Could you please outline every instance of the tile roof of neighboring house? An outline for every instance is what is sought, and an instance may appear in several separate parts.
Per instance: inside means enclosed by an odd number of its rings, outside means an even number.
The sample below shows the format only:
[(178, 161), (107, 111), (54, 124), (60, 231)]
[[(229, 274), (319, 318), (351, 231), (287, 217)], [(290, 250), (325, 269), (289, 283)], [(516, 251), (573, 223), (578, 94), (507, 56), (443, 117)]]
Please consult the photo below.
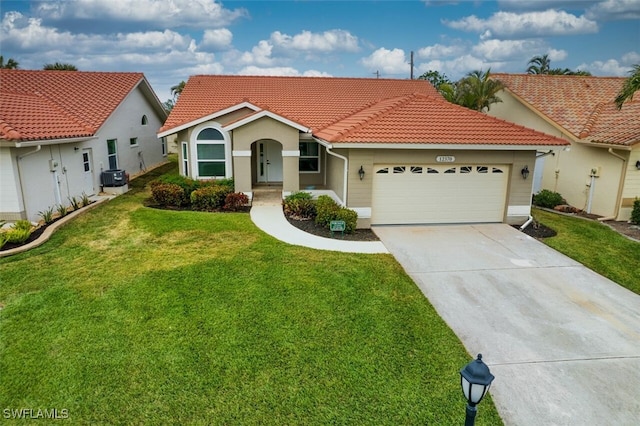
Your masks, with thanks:
[[(170, 131), (246, 101), (311, 129), (314, 135), (333, 143), (369, 142), (374, 143), (433, 143), (527, 145), (567, 145), (563, 140), (454, 105), (444, 100), (429, 82), (420, 80), (365, 79), (349, 78), (215, 76), (214, 76), (199, 75), (189, 79), (177, 103), (160, 132)], [(256, 113), (249, 113), (245, 118)]]
[(142, 73), (85, 72), (77, 71), (41, 71), (0, 69), (0, 139), (15, 141), (44, 140), (86, 137), (94, 135), (125, 97), (145, 79)]
[(508, 90), (550, 120), (566, 130), (576, 138), (591, 142), (622, 145), (630, 145), (640, 142), (640, 99), (635, 99), (631, 102), (626, 102), (620, 111), (615, 107), (614, 100), (625, 81), (624, 77), (565, 76), (559, 75), (503, 74), (497, 73), (491, 77), (503, 82)]

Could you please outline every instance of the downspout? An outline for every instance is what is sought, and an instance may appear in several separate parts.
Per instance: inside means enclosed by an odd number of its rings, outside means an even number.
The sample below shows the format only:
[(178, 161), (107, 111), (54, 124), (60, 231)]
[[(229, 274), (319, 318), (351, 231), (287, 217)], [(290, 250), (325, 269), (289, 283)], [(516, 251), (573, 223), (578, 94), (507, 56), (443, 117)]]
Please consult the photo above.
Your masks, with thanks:
[(615, 208), (615, 212), (614, 216), (598, 218), (597, 220), (600, 221), (615, 220), (619, 212), (620, 204), (622, 200), (622, 192), (624, 184), (624, 177), (626, 173), (625, 165), (627, 161), (627, 159), (613, 151), (613, 148), (608, 148), (607, 152), (618, 159), (622, 160), (623, 164), (620, 176), (619, 187), (616, 202)]
[[(521, 231), (528, 227), (533, 221), (534, 220), (533, 216), (529, 213), (527, 221), (519, 228)], [(536, 155), (536, 160), (540, 158), (542, 158), (546, 156), (551, 155), (555, 156), (555, 152), (553, 150), (549, 150), (548, 152), (540, 154), (541, 155)]]
[(330, 145), (325, 145), (326, 151), (328, 154), (341, 159), (344, 160), (344, 166), (343, 189), (343, 203), (342, 201), (343, 206), (347, 206), (347, 196), (348, 174), (348, 158), (332, 151)]
[[(17, 162), (18, 174), (20, 182), (20, 190), (23, 204), (25, 213), (26, 215), (27, 210), (27, 206), (25, 194), (25, 189), (23, 183), (23, 175), (21, 165), (21, 160), (26, 157), (41, 151), (42, 145), (38, 144), (35, 149), (26, 153), (17, 156)], [(15, 147), (20, 149), (20, 143), (16, 142)]]

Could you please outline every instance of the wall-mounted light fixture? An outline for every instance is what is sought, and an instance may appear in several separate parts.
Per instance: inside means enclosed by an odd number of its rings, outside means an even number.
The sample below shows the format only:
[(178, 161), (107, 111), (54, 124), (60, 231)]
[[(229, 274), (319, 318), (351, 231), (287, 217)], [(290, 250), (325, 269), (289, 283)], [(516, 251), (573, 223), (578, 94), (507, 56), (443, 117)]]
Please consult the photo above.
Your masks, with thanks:
[(524, 180), (525, 178), (525, 181), (528, 177), (530, 173), (529, 168), (528, 170), (528, 165), (525, 165), (521, 170), (521, 174)]
[(638, 170), (640, 170), (640, 160), (638, 160), (635, 165)]
[(360, 180), (364, 180), (363, 179), (365, 175), (365, 172), (362, 165), (361, 164), (359, 171), (358, 169), (358, 173)]
[(79, 147), (75, 146), (74, 149), (74, 151), (78, 151), (79, 149)]

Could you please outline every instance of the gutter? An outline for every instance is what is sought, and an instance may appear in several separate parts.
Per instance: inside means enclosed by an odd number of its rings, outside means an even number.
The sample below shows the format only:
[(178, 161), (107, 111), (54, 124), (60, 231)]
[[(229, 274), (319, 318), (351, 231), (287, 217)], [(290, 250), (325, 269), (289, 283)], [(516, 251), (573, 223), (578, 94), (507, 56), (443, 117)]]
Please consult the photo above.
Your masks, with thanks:
[(342, 204), (346, 207), (347, 203), (347, 198), (348, 176), (348, 158), (332, 151), (332, 145), (326, 142), (315, 137), (313, 137), (314, 140), (325, 147), (328, 154), (338, 158), (344, 160), (344, 165), (343, 188), (343, 200)]

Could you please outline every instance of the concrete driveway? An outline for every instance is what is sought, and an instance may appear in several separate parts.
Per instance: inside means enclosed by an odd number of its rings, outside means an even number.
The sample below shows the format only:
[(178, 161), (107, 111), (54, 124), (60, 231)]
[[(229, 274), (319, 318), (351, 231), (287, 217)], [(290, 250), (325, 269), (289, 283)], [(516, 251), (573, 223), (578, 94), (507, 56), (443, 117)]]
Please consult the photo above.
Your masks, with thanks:
[[(395, 226), (375, 227), (374, 231), (417, 284), (442, 317), (458, 336), (473, 357), (479, 352), (496, 377), (490, 392), (506, 425), (640, 425), (640, 297), (530, 237), (504, 224), (456, 226)], [(478, 415), (482, 416), (481, 404)]]

